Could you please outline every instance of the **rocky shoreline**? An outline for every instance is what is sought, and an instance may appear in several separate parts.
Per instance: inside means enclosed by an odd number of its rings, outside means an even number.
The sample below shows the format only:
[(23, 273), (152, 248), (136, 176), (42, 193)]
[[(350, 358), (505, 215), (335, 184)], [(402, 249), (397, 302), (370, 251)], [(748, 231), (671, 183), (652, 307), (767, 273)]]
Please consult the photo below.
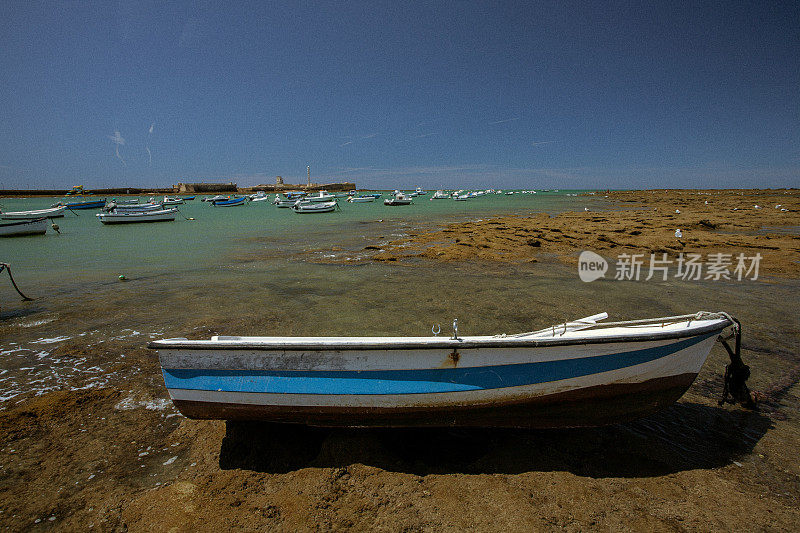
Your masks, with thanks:
[(641, 254), (645, 264), (653, 253), (659, 260), (665, 254), (674, 260), (681, 254), (699, 254), (705, 258), (712, 254), (730, 254), (733, 263), (739, 254), (749, 257), (761, 254), (760, 273), (793, 278), (800, 276), (800, 191), (669, 191), (610, 192), (602, 196), (612, 202), (611, 209), (567, 212), (552, 216), (546, 214), (498, 217), (477, 221), (454, 223), (442, 228), (367, 248), (377, 251), (371, 258), (377, 261), (401, 261), (420, 258), (436, 261), (466, 261), (533, 262), (546, 258), (554, 258), (569, 264), (576, 264), (581, 250), (590, 250), (607, 257), (623, 254)]

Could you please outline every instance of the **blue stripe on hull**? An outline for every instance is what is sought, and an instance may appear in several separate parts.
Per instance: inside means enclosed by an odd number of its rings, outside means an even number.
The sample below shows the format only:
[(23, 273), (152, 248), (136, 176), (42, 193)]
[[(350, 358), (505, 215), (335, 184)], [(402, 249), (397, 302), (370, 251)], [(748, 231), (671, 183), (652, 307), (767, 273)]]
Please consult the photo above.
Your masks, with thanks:
[(440, 393), (511, 387), (555, 381), (615, 370), (645, 363), (668, 356), (712, 337), (717, 333), (689, 338), (663, 346), (612, 354), (563, 360), (478, 367), (422, 369), (416, 370), (324, 371), (221, 370), (162, 369), (167, 389), (210, 390), (211, 391), (334, 395), (339, 394), (355, 395)]

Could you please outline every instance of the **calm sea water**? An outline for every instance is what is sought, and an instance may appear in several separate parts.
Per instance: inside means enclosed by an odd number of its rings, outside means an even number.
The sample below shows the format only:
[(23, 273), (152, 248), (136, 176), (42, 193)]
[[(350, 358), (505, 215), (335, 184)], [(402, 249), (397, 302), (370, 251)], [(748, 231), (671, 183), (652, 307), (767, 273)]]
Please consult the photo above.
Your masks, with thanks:
[[(325, 214), (301, 215), (271, 205), (269, 201), (249, 203), (242, 207), (215, 207), (198, 199), (179, 206), (181, 213), (175, 222), (126, 225), (102, 225), (94, 216), (100, 210), (80, 210), (56, 220), (61, 234), (50, 231), (44, 236), (0, 239), (0, 260), (12, 264), (20, 279), (57, 286), (114, 279), (121, 273), (130, 278), (166, 274), (183, 277), (200, 268), (224, 267), (231, 264), (234, 258), (267, 251), (284, 254), (310, 249), (353, 247), (376, 236), (395, 237), (410, 229), (443, 222), (503, 214), (539, 212), (556, 213), (599, 203), (598, 199), (570, 196), (577, 191), (562, 191), (557, 193), (489, 195), (464, 202), (448, 200), (430, 200), (430, 196), (418, 198), (412, 206), (384, 207), (381, 198), (371, 203), (349, 204), (344, 197), (339, 199), (341, 211)], [(59, 198), (0, 199), (4, 212), (45, 208), (56, 202)]]

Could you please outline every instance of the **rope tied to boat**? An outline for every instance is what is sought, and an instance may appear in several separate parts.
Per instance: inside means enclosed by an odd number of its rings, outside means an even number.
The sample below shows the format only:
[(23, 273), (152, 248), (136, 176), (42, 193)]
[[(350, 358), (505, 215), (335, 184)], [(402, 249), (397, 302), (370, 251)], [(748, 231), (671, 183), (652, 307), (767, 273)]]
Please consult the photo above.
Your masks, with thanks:
[(31, 301), (34, 299), (27, 296), (21, 292), (14, 280), (11, 270), (10, 265), (6, 263), (0, 263), (0, 274), (4, 270), (6, 270), (13, 286), (16, 291), (23, 299), (23, 301)]
[(723, 394), (717, 405), (721, 406), (727, 403), (735, 404), (739, 403), (744, 407), (752, 409), (756, 407), (756, 397), (749, 389), (746, 383), (751, 374), (749, 366), (743, 363), (741, 356), (741, 323), (736, 319), (726, 313), (722, 313), (732, 324), (734, 343), (733, 349), (728, 342), (731, 336), (725, 337), (721, 335), (717, 339), (727, 351), (731, 362), (725, 368)]

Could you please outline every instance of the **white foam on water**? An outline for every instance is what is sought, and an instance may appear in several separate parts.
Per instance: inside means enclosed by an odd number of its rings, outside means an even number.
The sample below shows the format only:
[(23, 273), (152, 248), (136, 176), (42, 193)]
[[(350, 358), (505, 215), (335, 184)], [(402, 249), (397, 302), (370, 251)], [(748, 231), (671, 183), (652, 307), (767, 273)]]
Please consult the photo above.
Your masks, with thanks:
[[(13, 403), (18, 403), (32, 396), (40, 396), (49, 392), (63, 390), (77, 391), (108, 386), (112, 379), (117, 377), (118, 372), (108, 370), (96, 364), (87, 367), (88, 357), (53, 357), (50, 352), (36, 348), (21, 348), (0, 349), (0, 359), (7, 367), (0, 370), (0, 410), (10, 408)], [(42, 345), (41, 341), (50, 339), (40, 339), (34, 342)]]
[(49, 318), (45, 319), (36, 320), (29, 322), (19, 322), (16, 324), (18, 327), (27, 328), (33, 327), (45, 324), (52, 322), (56, 320), (56, 318)]
[(65, 341), (73, 338), (69, 336), (59, 336), (52, 338), (42, 338), (31, 342), (34, 344), (51, 344)]
[(172, 405), (171, 400), (162, 398), (158, 399), (138, 400), (129, 395), (115, 405), (115, 409), (120, 410), (132, 410), (142, 408), (149, 410), (164, 410), (168, 408)]

